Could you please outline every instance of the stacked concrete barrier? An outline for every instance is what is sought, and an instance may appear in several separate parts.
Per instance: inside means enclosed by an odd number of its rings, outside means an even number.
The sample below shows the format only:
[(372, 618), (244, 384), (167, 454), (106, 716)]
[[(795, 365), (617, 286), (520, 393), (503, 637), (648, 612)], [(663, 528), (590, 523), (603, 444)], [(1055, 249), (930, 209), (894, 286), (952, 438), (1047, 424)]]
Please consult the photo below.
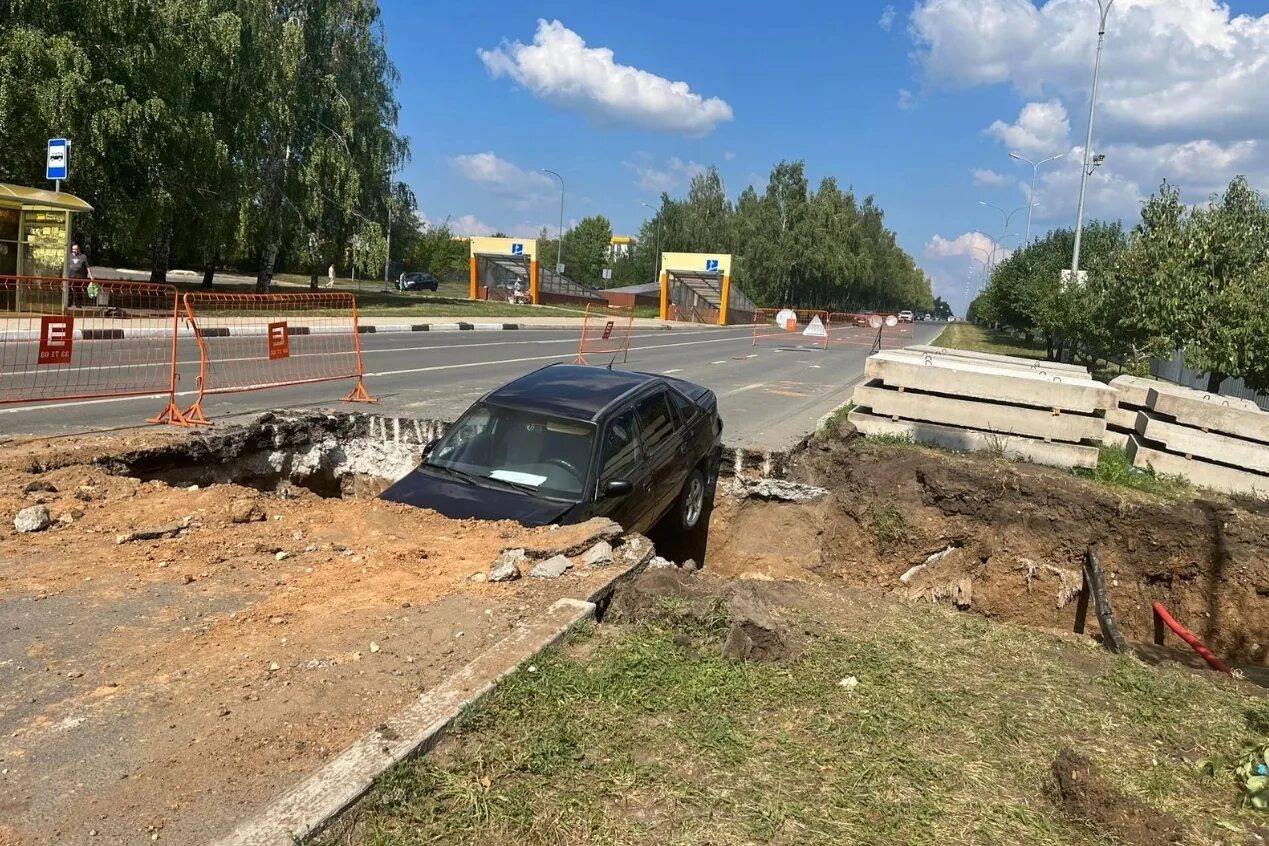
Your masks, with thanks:
[(1230, 493), (1269, 498), (1269, 414), (1246, 400), (1209, 395), (1172, 385), (1149, 388), (1144, 405), (1136, 413), (1134, 432), (1128, 439), (1128, 455), (1134, 466), (1158, 473), (1183, 476), (1197, 486)]
[(878, 353), (867, 360), (864, 383), (856, 389), (850, 420), (862, 434), (905, 436), (922, 443), (963, 451), (997, 451), (1007, 457), (1061, 468), (1096, 468), (1099, 443), (1105, 435), (1105, 412), (1115, 406), (1115, 393), (1109, 386), (1092, 380), (1083, 368), (1000, 356), (910, 349)]
[(1258, 406), (1252, 401), (1199, 391), (1159, 380), (1128, 375), (1121, 375), (1110, 381), (1110, 386), (1115, 389), (1117, 397), (1117, 407), (1108, 410), (1106, 415), (1107, 429), (1105, 443), (1127, 449), (1132, 435), (1136, 433), (1139, 412), (1148, 409), (1148, 395), (1151, 390), (1183, 396), (1221, 406), (1240, 408), (1254, 412), (1259, 410)]

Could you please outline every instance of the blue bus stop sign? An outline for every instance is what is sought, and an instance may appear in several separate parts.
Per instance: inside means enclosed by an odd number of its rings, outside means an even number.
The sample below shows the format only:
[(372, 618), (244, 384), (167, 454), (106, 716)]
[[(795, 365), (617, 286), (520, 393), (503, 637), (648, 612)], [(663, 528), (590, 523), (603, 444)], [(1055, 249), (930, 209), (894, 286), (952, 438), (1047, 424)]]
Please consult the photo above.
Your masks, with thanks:
[(524, 247), (522, 243), (513, 243), (511, 247), (511, 254), (515, 256), (520, 256), (524, 254)]
[(69, 152), (69, 144), (67, 139), (56, 138), (49, 140), (47, 150), (46, 179), (54, 181), (66, 180), (68, 176)]
[(705, 265), (706, 271), (718, 272), (720, 265), (720, 261), (717, 259), (707, 259)]

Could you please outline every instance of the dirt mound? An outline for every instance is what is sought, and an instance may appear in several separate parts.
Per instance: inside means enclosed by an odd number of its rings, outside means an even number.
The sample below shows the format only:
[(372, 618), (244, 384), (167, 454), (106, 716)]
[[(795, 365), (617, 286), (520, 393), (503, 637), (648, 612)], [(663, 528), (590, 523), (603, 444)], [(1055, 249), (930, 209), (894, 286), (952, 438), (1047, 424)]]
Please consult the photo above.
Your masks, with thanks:
[(805, 504), (721, 501), (712, 529), (710, 568), (719, 575), (736, 578), (812, 580), (832, 579), (884, 589), (904, 598), (948, 604), (996, 618), (1069, 631), (1073, 625), (1086, 551), (1095, 546), (1103, 563), (1114, 608), (1129, 639), (1148, 642), (1154, 633), (1151, 604), (1160, 600), (1220, 654), (1247, 664), (1265, 664), (1269, 645), (1269, 620), (1261, 613), (1269, 588), (1269, 515), (1264, 508), (1212, 497), (1176, 503), (1103, 486), (1062, 472), (978, 456), (959, 456), (911, 447), (887, 447), (857, 440), (813, 447), (795, 464), (795, 478), (831, 491), (823, 501)]
[(1052, 764), (1059, 802), (1066, 813), (1095, 831), (1110, 833), (1129, 846), (1162, 846), (1186, 842), (1185, 828), (1171, 815), (1157, 810), (1108, 786), (1090, 761), (1069, 748), (1063, 748)]

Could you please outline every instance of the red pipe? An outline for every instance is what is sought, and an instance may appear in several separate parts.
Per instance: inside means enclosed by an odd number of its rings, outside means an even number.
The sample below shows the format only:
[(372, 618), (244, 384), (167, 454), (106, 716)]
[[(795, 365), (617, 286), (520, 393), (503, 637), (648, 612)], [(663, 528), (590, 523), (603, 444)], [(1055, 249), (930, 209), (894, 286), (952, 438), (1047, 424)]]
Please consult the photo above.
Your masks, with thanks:
[(1194, 635), (1172, 617), (1164, 605), (1160, 602), (1154, 602), (1152, 607), (1154, 611), (1162, 621), (1177, 635), (1182, 639), (1214, 669), (1227, 674), (1232, 674), (1231, 668), (1213, 653)]

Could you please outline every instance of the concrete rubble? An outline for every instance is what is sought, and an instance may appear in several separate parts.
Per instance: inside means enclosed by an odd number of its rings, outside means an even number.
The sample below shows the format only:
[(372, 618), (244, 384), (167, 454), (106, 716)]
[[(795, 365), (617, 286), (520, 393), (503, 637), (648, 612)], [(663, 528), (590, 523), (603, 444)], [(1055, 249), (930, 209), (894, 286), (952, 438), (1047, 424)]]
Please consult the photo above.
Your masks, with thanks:
[(523, 549), (505, 551), (492, 565), (487, 576), (489, 582), (504, 582), (518, 580), (522, 574), (521, 567), (527, 566), (528, 560)]
[(557, 555), (539, 563), (531, 570), (529, 575), (534, 578), (547, 579), (559, 578), (572, 567), (572, 562), (566, 555)]
[(40, 532), (48, 528), (52, 522), (51, 516), (47, 507), (43, 505), (35, 505), (19, 510), (15, 516), (13, 523), (15, 530), (20, 533)]
[(741, 499), (753, 498), (768, 501), (799, 503), (817, 500), (826, 496), (828, 491), (823, 488), (784, 480), (765, 478), (756, 479), (734, 476), (731, 485), (731, 495)]
[(594, 568), (607, 566), (613, 563), (613, 547), (608, 541), (600, 541), (583, 554), (581, 561), (583, 565)]
[(987, 354), (968, 354), (922, 347), (874, 354), (866, 362), (865, 381), (856, 388), (849, 420), (862, 434), (906, 437), (915, 441), (954, 450), (995, 452), (1008, 458), (1063, 468), (1096, 468), (1098, 452), (1096, 444), (1105, 435), (1105, 412), (1116, 405), (1115, 390), (1091, 379), (1086, 368)]

